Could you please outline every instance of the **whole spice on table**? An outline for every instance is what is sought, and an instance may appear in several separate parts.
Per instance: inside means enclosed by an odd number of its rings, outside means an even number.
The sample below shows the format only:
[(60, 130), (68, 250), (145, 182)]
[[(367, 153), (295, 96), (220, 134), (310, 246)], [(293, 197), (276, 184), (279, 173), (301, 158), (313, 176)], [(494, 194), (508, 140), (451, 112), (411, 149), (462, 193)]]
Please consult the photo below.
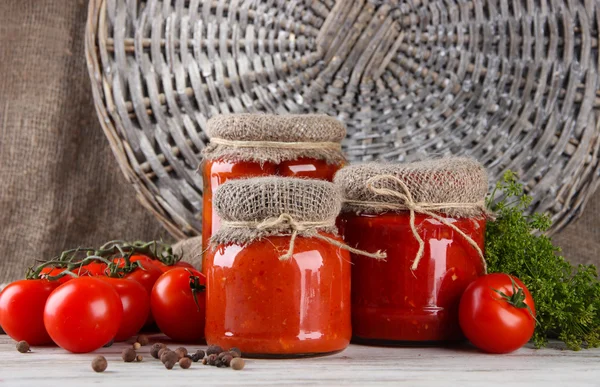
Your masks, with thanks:
[(169, 348), (165, 346), (166, 347), (161, 348), (158, 352), (158, 358), (160, 359), (165, 352), (171, 352), (173, 351)]
[(236, 347), (233, 347), (229, 349), (229, 350), (234, 358), (237, 357), (241, 357), (241, 351), (240, 349)]
[(159, 353), (160, 350), (166, 347), (166, 345), (162, 343), (155, 343), (151, 346), (150, 353), (153, 358), (158, 359), (160, 358)]
[(179, 359), (180, 359), (186, 356), (188, 353), (187, 349), (183, 347), (178, 347), (174, 352), (178, 355)]
[(149, 344), (149, 340), (148, 336), (144, 335), (139, 335), (136, 340), (141, 346), (145, 346)]
[(209, 345), (206, 351), (206, 355), (210, 356), (210, 355), (214, 354), (217, 355), (222, 352), (223, 352), (223, 349), (219, 346), (211, 345), (210, 347)]
[(135, 350), (132, 348), (127, 348), (122, 351), (122, 358), (124, 362), (133, 362), (136, 358), (137, 355)]
[(160, 358), (161, 362), (163, 362), (163, 364), (167, 365), (167, 363), (176, 363), (179, 361), (179, 357), (175, 352), (168, 350), (163, 352)]
[(133, 349), (136, 350), (137, 350), (141, 348), (141, 344), (139, 342), (135, 342), (132, 346)]
[(141, 355), (137, 355), (136, 358), (136, 362), (140, 362), (143, 361), (143, 356)]
[(230, 365), (233, 370), (239, 370), (243, 369), (245, 365), (245, 361), (241, 358), (234, 358), (233, 360), (232, 358)]
[(105, 357), (103, 356), (96, 356), (93, 360), (91, 364), (92, 368), (95, 372), (103, 372), (106, 370), (107, 366), (107, 361)]
[(193, 354), (190, 357), (192, 361), (197, 362), (201, 360), (205, 357), (205, 352), (202, 350), (198, 350)]
[[(208, 355), (206, 359), (206, 364), (215, 366), (218, 359), (218, 355), (213, 353), (213, 354)], [(204, 362), (203, 363), (204, 365)]]
[[(525, 194), (514, 173), (509, 171), (497, 185), (488, 202), (489, 208), (496, 213), (496, 220), (488, 223), (486, 230), (486, 240), (485, 249), (489, 272), (500, 272), (516, 276), (527, 286), (535, 302), (538, 322), (532, 339), (537, 347), (545, 346), (549, 337), (557, 338), (565, 342), (568, 348), (575, 350), (600, 346), (600, 283), (598, 279), (596, 267), (592, 265), (581, 265), (574, 267), (560, 255), (560, 249), (552, 244), (552, 239), (542, 234), (551, 226), (551, 220), (547, 215), (526, 213), (533, 199)], [(495, 193), (501, 193), (505, 196), (499, 201), (495, 202)]]
[(192, 360), (186, 357), (183, 358), (179, 360), (179, 364), (182, 369), (186, 369), (190, 368), (191, 364), (192, 364)]
[(25, 353), (29, 352), (30, 348), (29, 343), (28, 345), (27, 341), (22, 340), (17, 343), (16, 346), (17, 351), (21, 353)]

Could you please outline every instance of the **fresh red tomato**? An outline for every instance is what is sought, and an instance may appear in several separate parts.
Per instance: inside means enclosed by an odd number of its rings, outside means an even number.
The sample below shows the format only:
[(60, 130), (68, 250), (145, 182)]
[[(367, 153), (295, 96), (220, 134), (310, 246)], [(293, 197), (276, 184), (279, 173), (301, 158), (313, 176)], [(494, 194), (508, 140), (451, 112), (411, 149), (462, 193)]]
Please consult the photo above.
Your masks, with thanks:
[(183, 261), (179, 261), (172, 266), (171, 266), (172, 268), (179, 267), (194, 269), (196, 268), (191, 264), (191, 263)]
[(472, 282), (466, 289), (461, 298), (459, 309), (459, 322), (465, 336), (477, 347), (485, 352), (496, 353), (506, 353), (511, 352), (521, 347), (531, 339), (536, 325), (534, 301), (526, 286), (517, 278), (507, 274), (495, 273), (483, 276)]
[(99, 276), (97, 278), (110, 284), (115, 288), (120, 297), (123, 309), (123, 317), (118, 331), (114, 338), (115, 341), (125, 341), (137, 333), (144, 325), (148, 317), (150, 310), (150, 301), (149, 296), (144, 287), (138, 282), (125, 279)]
[(44, 325), (49, 335), (56, 344), (69, 351), (76, 353), (84, 353), (93, 351), (101, 347), (113, 339), (118, 332), (123, 316), (123, 307), (118, 293), (109, 283), (94, 277), (85, 276), (71, 280), (55, 289), (48, 298), (44, 310)]
[(6, 333), (12, 338), (17, 341), (25, 340), (31, 345), (43, 345), (53, 343), (45, 328), (43, 319), (44, 309), (47, 299), (54, 289), (55, 289), (61, 284), (57, 281), (37, 280), (21, 280), (12, 283), (5, 287), (0, 294), (0, 325)]
[(161, 331), (172, 339), (180, 341), (197, 341), (204, 338), (205, 314), (205, 278), (203, 274), (193, 269), (179, 267), (166, 272), (157, 280), (151, 295), (151, 308), (157, 324)]
[[(156, 281), (162, 274), (162, 270), (153, 264), (146, 262), (142, 262), (143, 268), (139, 268), (125, 276), (125, 278), (139, 282), (145, 289), (149, 297), (152, 293), (152, 289)], [(147, 317), (146, 324), (147, 325), (151, 324), (154, 320), (152, 312), (150, 310)]]
[(107, 266), (105, 263), (101, 262), (93, 262), (84, 266), (83, 265), (82, 271), (78, 275), (99, 276), (104, 275), (106, 270)]

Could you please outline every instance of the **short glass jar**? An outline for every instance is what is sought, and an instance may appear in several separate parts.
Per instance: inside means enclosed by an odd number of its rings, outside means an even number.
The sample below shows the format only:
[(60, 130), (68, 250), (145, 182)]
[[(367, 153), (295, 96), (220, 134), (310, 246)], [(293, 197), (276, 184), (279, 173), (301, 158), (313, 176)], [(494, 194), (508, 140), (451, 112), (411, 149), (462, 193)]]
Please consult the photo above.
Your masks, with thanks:
[[(459, 340), (463, 338), (458, 322), (458, 307), (461, 296), (468, 284), (484, 273), (482, 261), (470, 245), (452, 229), (427, 215), (416, 214), (415, 224), (425, 244), (423, 255), (416, 270), (410, 270), (419, 247), (412, 233), (408, 214), (388, 212), (384, 214), (343, 214), (338, 223), (347, 243), (360, 249), (371, 251), (380, 249), (386, 252), (388, 258), (384, 261), (352, 254), (352, 315), (353, 337), (358, 342), (377, 344), (400, 344), (414, 342), (420, 343)], [(485, 218), (465, 218), (459, 219), (445, 218), (469, 235), (483, 250), (485, 227)]]
[(203, 194), (202, 229), (203, 250), (206, 250), (210, 238), (220, 226), (219, 216), (213, 208), (212, 201), (215, 190), (227, 180), (264, 176), (300, 177), (332, 181), (334, 174), (346, 163), (341, 151), (341, 140), (345, 137), (346, 131), (342, 123), (331, 117), (324, 115), (279, 115), (257, 114), (232, 114), (212, 117), (207, 124), (207, 132), (212, 142), (203, 151), (204, 160), (201, 167), (204, 184)]
[(278, 358), (299, 357), (327, 354), (343, 350), (349, 343), (351, 338), (350, 297), (350, 257), (348, 252), (340, 248), (342, 241), (336, 234), (335, 219), (341, 207), (340, 196), (334, 185), (326, 181), (273, 177), (229, 181), (215, 192), (214, 203), (218, 214), (224, 221), (211, 239), (211, 247), (205, 252), (204, 269), (207, 279), (206, 320), (205, 334), (208, 345), (218, 345), (224, 348), (237, 347), (246, 357)]
[(352, 312), (353, 340), (360, 343), (386, 345), (426, 344), (464, 339), (458, 321), (458, 308), (461, 295), (471, 282), (486, 272), (483, 255), (486, 219), (484, 201), (487, 190), (487, 176), (482, 166), (472, 159), (451, 158), (412, 164), (368, 164), (347, 167), (338, 172), (335, 181), (342, 192), (345, 204), (338, 221), (338, 227), (348, 245), (367, 251), (380, 250), (387, 254), (386, 260), (376, 260), (352, 253)]
[(293, 257), (284, 262), (279, 260), (282, 251), (288, 248), (291, 236), (273, 236), (242, 246), (238, 244), (219, 245), (216, 250), (207, 252), (205, 261), (208, 286), (207, 299), (207, 318), (205, 332), (208, 343), (218, 345), (224, 348), (238, 347), (248, 357), (299, 357), (331, 353), (343, 350), (349, 343), (351, 335), (350, 308), (350, 263), (348, 253), (319, 239), (296, 237)]

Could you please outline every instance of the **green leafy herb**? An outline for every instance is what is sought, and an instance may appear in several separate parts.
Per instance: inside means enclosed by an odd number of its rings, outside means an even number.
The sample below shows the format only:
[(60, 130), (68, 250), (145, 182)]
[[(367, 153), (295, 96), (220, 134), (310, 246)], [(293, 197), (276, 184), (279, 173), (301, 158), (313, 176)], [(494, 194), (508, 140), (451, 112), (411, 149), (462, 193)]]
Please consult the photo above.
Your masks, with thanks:
[[(501, 272), (511, 274), (521, 279), (528, 288), (534, 298), (538, 323), (533, 338), (534, 343), (539, 347), (544, 346), (549, 338), (557, 338), (565, 342), (568, 348), (575, 350), (600, 346), (600, 288), (596, 268), (592, 265), (581, 265), (574, 267), (560, 255), (560, 249), (552, 244), (551, 239), (543, 234), (551, 225), (551, 219), (545, 214), (525, 215), (526, 210), (531, 203), (532, 198), (524, 193), (522, 185), (518, 183), (516, 174), (509, 171), (497, 185), (487, 201), (488, 206), (496, 215), (496, 219), (489, 222), (486, 231), (486, 256), (489, 272)], [(495, 202), (495, 197), (501, 191), (504, 195), (502, 200)]]

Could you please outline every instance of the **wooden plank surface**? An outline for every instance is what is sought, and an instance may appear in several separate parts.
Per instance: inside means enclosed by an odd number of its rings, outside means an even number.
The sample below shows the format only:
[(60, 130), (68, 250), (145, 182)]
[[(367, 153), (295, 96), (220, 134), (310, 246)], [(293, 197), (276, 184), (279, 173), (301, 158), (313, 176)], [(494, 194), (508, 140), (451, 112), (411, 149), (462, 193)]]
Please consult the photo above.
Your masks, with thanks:
[[(297, 385), (355, 385), (360, 386), (377, 385), (438, 386), (501, 386), (600, 386), (600, 349), (575, 352), (561, 349), (560, 343), (552, 343), (550, 348), (538, 350), (528, 347), (508, 355), (493, 355), (483, 354), (468, 346), (448, 348), (388, 348), (353, 345), (343, 352), (330, 356), (306, 359), (282, 360), (263, 360), (247, 359), (245, 370), (237, 371), (227, 368), (217, 368), (194, 363), (190, 369), (184, 370), (177, 366), (172, 370), (166, 370), (160, 362), (149, 355), (149, 345), (137, 351), (145, 357), (142, 363), (124, 363), (119, 356), (126, 344), (116, 344), (109, 348), (103, 348), (92, 354), (71, 354), (57, 347), (35, 348), (31, 353), (23, 354), (16, 352), (14, 342), (5, 335), (0, 335), (0, 386), (78, 386), (95, 386), (102, 385), (118, 387), (241, 385), (265, 386), (270, 385), (284, 386)], [(103, 374), (91, 371), (90, 362), (97, 353), (104, 355), (108, 361), (108, 368)], [(184, 345), (189, 349), (206, 348), (198, 345)], [(168, 344), (173, 350), (178, 344)]]

